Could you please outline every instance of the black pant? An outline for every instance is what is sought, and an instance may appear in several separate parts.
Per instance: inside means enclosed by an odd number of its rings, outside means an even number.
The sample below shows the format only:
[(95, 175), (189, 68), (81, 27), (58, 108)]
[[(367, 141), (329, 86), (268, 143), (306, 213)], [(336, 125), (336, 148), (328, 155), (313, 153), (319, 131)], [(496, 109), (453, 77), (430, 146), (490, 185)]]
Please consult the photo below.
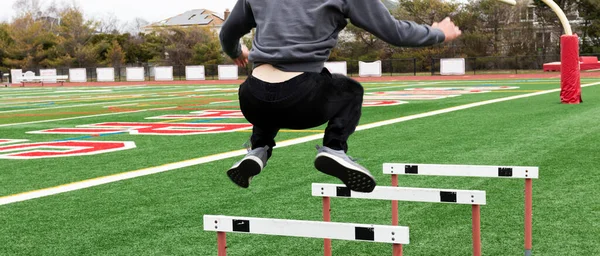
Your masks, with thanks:
[(278, 132), (282, 128), (301, 130), (316, 127), (328, 122), (324, 138), (323, 145), (336, 150), (348, 150), (347, 140), (355, 130), (360, 120), (364, 89), (358, 82), (343, 75), (332, 75), (324, 68), (321, 73), (305, 73), (285, 82), (279, 83), (267, 83), (251, 76), (240, 86), (239, 95), (241, 110), (248, 121), (254, 125), (251, 139), (252, 149), (267, 146), (271, 148), (267, 155), (271, 156), (272, 149), (276, 144), (274, 139)]

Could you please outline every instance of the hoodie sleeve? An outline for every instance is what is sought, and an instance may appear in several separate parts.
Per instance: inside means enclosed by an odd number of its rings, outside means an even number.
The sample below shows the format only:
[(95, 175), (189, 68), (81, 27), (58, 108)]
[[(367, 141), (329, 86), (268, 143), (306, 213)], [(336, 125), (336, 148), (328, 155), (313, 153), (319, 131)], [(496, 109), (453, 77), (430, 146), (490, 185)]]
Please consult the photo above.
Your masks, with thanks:
[(256, 25), (252, 11), (246, 0), (238, 0), (230, 15), (223, 25), (219, 37), (223, 51), (230, 57), (234, 59), (240, 56), (242, 52), (240, 43), (240, 39), (251, 31)]
[(426, 25), (421, 25), (411, 21), (400, 21), (395, 19), (380, 0), (347, 0), (346, 15), (355, 26), (362, 28), (388, 43), (397, 46), (412, 47), (429, 46), (446, 41), (442, 30)]

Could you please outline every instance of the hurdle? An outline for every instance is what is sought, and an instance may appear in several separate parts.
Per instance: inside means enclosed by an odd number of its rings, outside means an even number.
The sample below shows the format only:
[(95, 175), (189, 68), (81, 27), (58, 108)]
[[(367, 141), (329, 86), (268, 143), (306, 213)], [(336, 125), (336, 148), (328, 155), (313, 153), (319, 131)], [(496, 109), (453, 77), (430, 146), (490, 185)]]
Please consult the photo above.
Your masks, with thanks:
[[(331, 209), (330, 198), (335, 197), (364, 199), (387, 200), (397, 201), (416, 202), (439, 203), (462, 204), (472, 205), (472, 219), (473, 247), (474, 255), (481, 256), (480, 215), (480, 206), (486, 204), (486, 191), (445, 189), (413, 188), (378, 186), (370, 193), (362, 193), (352, 191), (343, 185), (314, 183), (312, 186), (312, 196), (323, 198), (323, 218), (325, 222), (331, 221)], [(393, 256), (402, 256), (402, 244), (393, 244)], [(325, 238), (324, 245), (325, 255), (332, 255), (326, 253), (331, 251), (331, 240)], [(396, 208), (396, 212), (392, 211), (392, 217), (395, 221), (394, 226), (398, 226), (398, 213)]]
[[(391, 175), (392, 179), (392, 186), (398, 186), (398, 175), (412, 175), (435, 176), (475, 177), (484, 178), (500, 178), (525, 179), (525, 211), (524, 232), (525, 256), (532, 256), (532, 179), (539, 179), (539, 167), (507, 166), (460, 165), (446, 165), (424, 164), (396, 163), (385, 163), (383, 166), (383, 173)], [(397, 213), (398, 209), (398, 203), (393, 201), (392, 204), (392, 211)], [(397, 221), (392, 224), (397, 225)]]
[(371, 225), (365, 224), (342, 223), (328, 222), (291, 220), (260, 218), (240, 217), (224, 216), (204, 215), (203, 219), (204, 231), (217, 231), (218, 256), (227, 256), (226, 233), (239, 233), (297, 237), (329, 239), (384, 243), (395, 244), (409, 244), (409, 228), (400, 226)]

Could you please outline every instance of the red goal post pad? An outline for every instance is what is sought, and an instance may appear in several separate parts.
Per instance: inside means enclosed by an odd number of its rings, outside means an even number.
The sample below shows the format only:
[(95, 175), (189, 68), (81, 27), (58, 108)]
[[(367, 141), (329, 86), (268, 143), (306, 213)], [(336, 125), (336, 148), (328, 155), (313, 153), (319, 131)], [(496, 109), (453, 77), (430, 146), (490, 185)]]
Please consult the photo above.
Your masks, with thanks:
[(561, 38), (561, 93), (560, 95), (562, 103), (569, 104), (578, 104), (582, 102), (581, 93), (580, 68), (579, 51), (579, 39), (577, 35), (562, 35)]

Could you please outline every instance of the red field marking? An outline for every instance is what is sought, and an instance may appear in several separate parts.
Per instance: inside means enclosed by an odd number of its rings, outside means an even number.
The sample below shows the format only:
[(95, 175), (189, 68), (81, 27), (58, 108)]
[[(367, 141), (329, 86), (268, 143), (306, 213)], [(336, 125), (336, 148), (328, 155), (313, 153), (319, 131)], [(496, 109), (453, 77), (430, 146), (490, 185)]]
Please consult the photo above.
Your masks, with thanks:
[(405, 104), (409, 103), (404, 101), (390, 100), (386, 100), (382, 101), (367, 101), (363, 102), (363, 107), (369, 107), (388, 106), (392, 106), (404, 104)]
[[(64, 142), (53, 142), (33, 143), (4, 146), (0, 147), (0, 159), (22, 159), (20, 160), (47, 158), (66, 157), (103, 154), (104, 153), (119, 151), (135, 148), (136, 147), (134, 142), (121, 142), (99, 141), (68, 141)], [(15, 153), (8, 153), (10, 152), (17, 152)]]
[(225, 118), (245, 118), (240, 110), (203, 110), (201, 111), (191, 112), (191, 114), (173, 115), (167, 115), (145, 118), (148, 119), (182, 119), (186, 118), (195, 119)]
[(210, 134), (232, 132), (242, 130), (246, 130), (252, 128), (252, 124), (242, 123), (174, 123), (170, 124), (162, 123), (119, 122), (109, 122), (105, 123), (80, 126), (77, 128), (61, 128), (29, 132), (27, 133), (34, 134), (97, 134), (123, 132), (128, 132), (133, 135), (191, 135)]

